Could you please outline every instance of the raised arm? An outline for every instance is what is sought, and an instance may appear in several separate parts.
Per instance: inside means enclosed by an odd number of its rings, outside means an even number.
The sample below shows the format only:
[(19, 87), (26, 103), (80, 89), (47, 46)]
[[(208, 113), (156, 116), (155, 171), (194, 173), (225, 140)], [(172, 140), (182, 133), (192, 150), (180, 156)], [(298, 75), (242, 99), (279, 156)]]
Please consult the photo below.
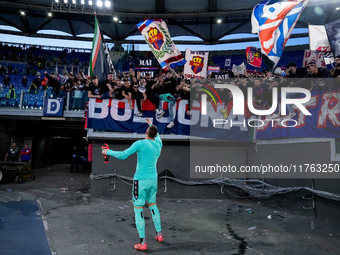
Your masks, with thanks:
[(173, 79), (175, 79), (175, 81), (178, 77), (178, 75), (170, 66), (170, 64), (168, 64), (167, 67), (170, 72), (171, 72)]
[(155, 138), (155, 141), (158, 143), (162, 144), (162, 141), (159, 134), (158, 132)]
[[(158, 143), (162, 144), (162, 142), (159, 134), (158, 132), (155, 138), (155, 141)], [(146, 118), (146, 121), (149, 126), (153, 125), (150, 119)]]
[(136, 141), (127, 149), (123, 151), (116, 151), (104, 149), (102, 152), (103, 156), (104, 155), (112, 156), (118, 159), (123, 160), (125, 159), (136, 152), (137, 152), (138, 148), (139, 150), (140, 142), (138, 141)]

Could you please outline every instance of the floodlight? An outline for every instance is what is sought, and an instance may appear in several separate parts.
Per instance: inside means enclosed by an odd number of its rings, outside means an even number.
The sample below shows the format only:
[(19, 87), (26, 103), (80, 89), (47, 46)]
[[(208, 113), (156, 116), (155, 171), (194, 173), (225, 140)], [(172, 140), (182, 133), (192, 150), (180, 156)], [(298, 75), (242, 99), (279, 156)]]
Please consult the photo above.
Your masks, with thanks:
[(111, 2), (107, 0), (105, 2), (105, 7), (110, 8), (111, 6)]
[(93, 1), (91, 0), (89, 0), (89, 5), (92, 6), (93, 5)]
[(103, 2), (101, 0), (97, 0), (97, 5), (98, 7), (102, 7), (103, 6)]
[(118, 20), (118, 18), (117, 17), (113, 17), (113, 19), (116, 23)]

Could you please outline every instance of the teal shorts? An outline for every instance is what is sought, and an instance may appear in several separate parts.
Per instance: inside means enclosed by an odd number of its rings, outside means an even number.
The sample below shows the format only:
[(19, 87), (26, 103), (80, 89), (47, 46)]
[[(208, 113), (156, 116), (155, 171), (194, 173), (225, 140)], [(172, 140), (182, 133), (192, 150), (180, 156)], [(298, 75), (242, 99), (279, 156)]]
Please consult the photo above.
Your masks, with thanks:
[(148, 179), (146, 180), (134, 180), (133, 182), (132, 195), (132, 201), (135, 207), (141, 207), (145, 205), (145, 201), (149, 204), (156, 203), (157, 188), (158, 182), (157, 184), (157, 179)]

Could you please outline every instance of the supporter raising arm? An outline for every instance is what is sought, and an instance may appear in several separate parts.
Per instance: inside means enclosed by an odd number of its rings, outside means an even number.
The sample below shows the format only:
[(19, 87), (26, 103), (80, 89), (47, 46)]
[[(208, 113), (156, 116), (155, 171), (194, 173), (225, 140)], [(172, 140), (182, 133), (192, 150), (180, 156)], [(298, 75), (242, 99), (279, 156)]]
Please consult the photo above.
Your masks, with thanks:
[(124, 98), (128, 100), (128, 103), (130, 107), (130, 109), (133, 109), (132, 101), (131, 100), (132, 96), (131, 85), (130, 81), (126, 80), (124, 80), (124, 83), (122, 87), (122, 94)]
[[(167, 101), (168, 103), (168, 107), (170, 122), (167, 126), (168, 129), (172, 128), (175, 126), (174, 119), (175, 118), (173, 109), (175, 104), (177, 100), (178, 95), (177, 80), (178, 76), (176, 72), (170, 68), (169, 64), (168, 66), (168, 70), (166, 73), (166, 78), (164, 81), (164, 94), (160, 95), (160, 97), (163, 101)], [(162, 109), (162, 102), (160, 102), (160, 107), (158, 108)]]
[(145, 91), (147, 98), (151, 103), (155, 104), (156, 108), (155, 114), (156, 112), (156, 118), (160, 118), (164, 115), (164, 111), (161, 109), (159, 109), (160, 102), (159, 98), (159, 94), (157, 90), (157, 87), (159, 83), (159, 79), (158, 77), (153, 80), (152, 81), (151, 77), (149, 73), (146, 73), (145, 77), (146, 83), (145, 89), (146, 87), (146, 93)]
[(191, 107), (190, 92), (190, 85), (188, 84), (183, 80), (181, 80), (179, 85), (177, 87), (178, 91), (178, 95), (179, 95), (178, 99), (184, 99), (188, 100), (189, 104), (188, 103), (188, 108), (186, 112), (187, 116), (188, 114), (189, 116)]
[(114, 81), (114, 76), (112, 72), (109, 72), (105, 81), (100, 84), (99, 84), (103, 100), (104, 99), (111, 98), (113, 97), (113, 93), (116, 85)]
[(138, 84), (133, 84), (132, 91), (131, 90), (132, 95), (132, 99), (135, 99), (135, 101), (137, 105), (138, 112), (137, 112), (134, 114), (138, 117), (142, 117), (142, 108), (141, 106), (142, 102), (146, 101), (147, 100), (147, 96), (145, 92), (142, 91), (145, 91), (145, 85), (146, 83), (144, 78), (141, 79), (141, 89), (142, 87), (141, 92)]
[(101, 99), (102, 97), (101, 88), (99, 87), (98, 80), (97, 76), (92, 76), (92, 79), (90, 84), (89, 85), (88, 94), (88, 98), (92, 98)]
[[(54, 97), (55, 96), (57, 95), (59, 91), (60, 85), (59, 81), (56, 78), (55, 73), (51, 73), (51, 75), (48, 74), (46, 70), (45, 73), (45, 75), (48, 79), (48, 96), (49, 98), (52, 93)], [(41, 85), (40, 83), (39, 86)]]

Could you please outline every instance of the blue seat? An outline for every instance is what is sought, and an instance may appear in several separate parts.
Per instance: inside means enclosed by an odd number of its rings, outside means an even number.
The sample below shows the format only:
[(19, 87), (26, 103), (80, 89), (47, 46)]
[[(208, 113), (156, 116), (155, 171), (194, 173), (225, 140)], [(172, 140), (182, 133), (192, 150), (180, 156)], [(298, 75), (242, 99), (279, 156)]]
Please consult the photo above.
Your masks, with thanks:
[(7, 103), (7, 106), (13, 107), (17, 106), (17, 103), (15, 99), (9, 99)]
[(29, 100), (25, 99), (23, 101), (23, 107), (29, 106), (28, 105), (28, 101)]
[(43, 107), (43, 103), (45, 103), (41, 100), (40, 100), (36, 102), (36, 107)]
[(36, 103), (37, 102), (33, 100), (29, 100), (31, 101), (28, 101), (27, 106), (32, 108), (35, 107)]

